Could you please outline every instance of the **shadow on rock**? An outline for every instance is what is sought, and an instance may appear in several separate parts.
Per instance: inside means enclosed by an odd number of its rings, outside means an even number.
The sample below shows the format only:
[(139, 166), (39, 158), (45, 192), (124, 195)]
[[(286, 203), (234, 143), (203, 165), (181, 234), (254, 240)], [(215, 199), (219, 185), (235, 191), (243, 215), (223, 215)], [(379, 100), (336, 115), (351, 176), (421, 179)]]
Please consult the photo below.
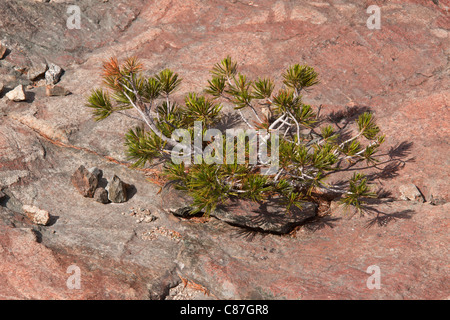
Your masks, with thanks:
[(215, 211), (211, 213), (211, 216), (235, 226), (243, 227), (248, 230), (279, 234), (284, 234), (288, 233), (295, 227), (316, 215), (317, 208), (316, 204), (309, 202), (305, 202), (301, 209), (293, 205), (288, 213), (286, 207), (280, 201), (274, 200), (270, 200), (264, 203), (259, 203), (237, 199), (233, 201), (231, 200), (224, 204), (217, 207)]
[(127, 184), (127, 201), (129, 201), (133, 196), (137, 194), (137, 188), (133, 185)]
[(370, 228), (376, 225), (381, 226), (379, 227), (385, 226), (392, 221), (395, 221), (399, 219), (411, 219), (416, 212), (414, 210), (408, 209), (396, 212), (390, 213), (383, 212), (373, 207), (369, 206), (364, 206), (363, 209), (365, 211), (375, 215), (366, 225), (366, 228)]

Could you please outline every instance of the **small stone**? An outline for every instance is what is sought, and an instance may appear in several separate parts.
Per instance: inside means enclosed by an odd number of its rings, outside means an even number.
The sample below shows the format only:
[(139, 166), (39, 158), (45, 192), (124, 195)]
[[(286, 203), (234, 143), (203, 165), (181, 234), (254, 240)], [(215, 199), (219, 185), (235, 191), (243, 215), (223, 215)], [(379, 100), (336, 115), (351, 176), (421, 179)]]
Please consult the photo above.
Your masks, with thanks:
[(125, 185), (118, 176), (114, 175), (113, 179), (109, 182), (107, 187), (109, 200), (114, 203), (122, 203), (127, 201), (127, 194)]
[[(446, 200), (443, 198), (442, 197), (431, 194), (429, 200), (430, 204), (435, 205), (442, 205), (446, 203)], [(1, 199), (1, 194), (0, 197)]]
[(63, 71), (62, 68), (54, 64), (50, 64), (48, 69), (45, 74), (46, 82), (47, 84), (52, 85), (57, 84), (55, 83), (59, 82), (61, 75)]
[(51, 85), (47, 85), (46, 88), (46, 96), (66, 96), (70, 94), (71, 93), (70, 91), (65, 89), (64, 87), (56, 85), (55, 86)]
[(148, 223), (149, 223), (154, 221), (158, 218), (152, 215), (150, 216), (146, 216), (143, 221), (143, 222)]
[(425, 202), (425, 200), (423, 196), (417, 187), (417, 186), (412, 183), (411, 183), (400, 186), (399, 190), (401, 194), (401, 195), (400, 199), (405, 200), (423, 202), (421, 203)]
[(36, 63), (38, 64), (33, 64), (33, 65), (28, 71), (28, 72), (27, 76), (30, 81), (34, 81), (41, 77), (45, 75), (45, 71), (46, 72), (48, 67), (46, 63)]
[(109, 203), (108, 196), (108, 192), (103, 188), (97, 188), (95, 191), (94, 196), (94, 200), (100, 203), (105, 204)]
[(9, 100), (17, 102), (26, 100), (26, 97), (23, 85), (18, 85), (16, 88), (6, 94), (6, 96)]
[(0, 83), (0, 94), (1, 94), (4, 87), (4, 85), (1, 81)]
[(1, 44), (1, 41), (0, 43), (0, 58), (1, 60), (4, 56), (7, 50), (7, 48)]
[(88, 197), (92, 198), (98, 185), (98, 177), (93, 174), (87, 170), (84, 166), (80, 166), (74, 173), (71, 178), (71, 182), (84, 197)]
[(47, 225), (50, 219), (50, 216), (48, 212), (44, 210), (42, 210), (34, 206), (27, 205), (23, 205), (22, 210), (26, 213), (28, 218), (35, 224), (42, 225)]

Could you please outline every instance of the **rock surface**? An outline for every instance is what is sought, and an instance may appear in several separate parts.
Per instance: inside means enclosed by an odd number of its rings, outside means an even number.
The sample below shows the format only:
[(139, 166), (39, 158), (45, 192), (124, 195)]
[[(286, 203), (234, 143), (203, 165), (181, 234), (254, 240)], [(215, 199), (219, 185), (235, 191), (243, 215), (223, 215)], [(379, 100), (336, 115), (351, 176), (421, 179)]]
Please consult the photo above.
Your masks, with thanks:
[[(0, 200), (0, 275), (0, 299), (160, 299), (183, 296), (180, 286), (186, 281), (185, 298), (193, 297), (192, 290), (215, 299), (449, 299), (449, 191), (448, 187), (449, 149), (445, 137), (449, 136), (449, 72), (448, 1), (396, 0), (381, 3), (382, 30), (368, 30), (367, 2), (344, 0), (332, 3), (321, 1), (224, 1), (199, 4), (193, 1), (111, 0), (107, 2), (84, 0), (76, 1), (84, 13), (82, 30), (66, 30), (67, 5), (63, 2), (38, 3), (33, 1), (0, 1), (0, 38), (10, 51), (0, 62), (0, 79), (8, 90), (31, 82), (24, 73), (38, 58), (45, 58), (66, 69), (60, 84), (74, 94), (52, 98), (46, 96), (44, 87), (31, 89), (30, 104), (12, 104), (0, 96), (0, 188), (7, 195)], [(322, 107), (325, 114), (336, 116), (339, 110), (345, 110), (350, 118), (367, 109), (374, 111), (382, 130), (387, 136), (385, 151), (391, 159), (399, 159), (388, 170), (368, 172), (388, 197), (374, 203), (364, 217), (335, 208), (330, 216), (295, 229), (291, 237), (259, 233), (230, 225), (214, 218), (207, 222), (177, 219), (169, 211), (180, 206), (165, 198), (158, 185), (150, 183), (142, 172), (128, 168), (123, 146), (123, 136), (127, 129), (137, 124), (130, 119), (114, 116), (95, 124), (88, 109), (83, 106), (90, 90), (101, 85), (101, 61), (115, 54), (120, 58), (133, 55), (141, 57), (150, 75), (167, 67), (175, 70), (185, 79), (177, 96), (182, 101), (182, 94), (205, 87), (212, 65), (229, 54), (239, 62), (243, 72), (252, 78), (263, 75), (272, 76), (280, 83), (280, 73), (291, 63), (304, 63), (314, 66), (320, 74), (321, 84), (305, 96), (305, 102)], [(118, 175), (136, 189), (127, 202), (107, 206), (79, 196), (69, 181), (81, 162), (102, 168), (108, 176)], [(22, 211), (22, 203), (31, 203), (52, 213), (55, 222), (45, 227), (29, 224)], [(136, 223), (136, 217), (122, 214), (133, 207), (149, 208), (161, 217), (150, 223)], [(416, 184), (427, 202), (400, 201), (400, 185)], [(68, 267), (73, 265), (81, 268), (81, 290), (67, 289)], [(381, 289), (367, 289), (368, 268), (374, 265), (381, 269)]]
[(399, 187), (401, 195), (400, 199), (405, 200), (416, 201), (421, 202), (425, 202), (425, 200), (420, 191), (414, 184), (410, 183)]

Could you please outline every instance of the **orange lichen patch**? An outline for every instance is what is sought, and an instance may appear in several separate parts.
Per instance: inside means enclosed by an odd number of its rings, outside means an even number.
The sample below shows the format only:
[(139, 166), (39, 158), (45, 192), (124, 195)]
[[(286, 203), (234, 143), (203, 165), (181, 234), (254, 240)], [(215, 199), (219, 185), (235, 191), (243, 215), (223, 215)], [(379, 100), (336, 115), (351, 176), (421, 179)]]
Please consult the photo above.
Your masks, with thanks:
[(209, 218), (207, 217), (193, 217), (189, 219), (190, 222), (199, 223), (205, 223), (209, 221)]
[[(145, 171), (145, 175), (147, 180), (161, 187), (162, 187), (166, 184), (167, 181), (161, 176), (161, 172), (159, 170), (153, 169), (140, 169)], [(158, 195), (162, 190), (162, 188), (158, 191)]]
[(188, 287), (189, 288), (200, 291), (206, 295), (210, 296), (211, 295), (208, 289), (203, 286), (192, 281), (179, 275), (180, 278), (183, 284), (184, 288)]

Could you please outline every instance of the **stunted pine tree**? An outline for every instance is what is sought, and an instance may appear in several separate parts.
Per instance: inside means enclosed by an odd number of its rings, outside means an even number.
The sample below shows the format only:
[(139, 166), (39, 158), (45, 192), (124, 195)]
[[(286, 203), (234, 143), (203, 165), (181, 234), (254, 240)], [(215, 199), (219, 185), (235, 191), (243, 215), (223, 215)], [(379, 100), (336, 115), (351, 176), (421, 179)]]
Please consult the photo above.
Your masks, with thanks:
[[(372, 114), (365, 112), (355, 122), (356, 132), (350, 137), (347, 131), (332, 123), (328, 117), (322, 116), (319, 108), (303, 103), (301, 95), (318, 83), (318, 75), (312, 67), (297, 64), (289, 67), (282, 75), (283, 82), (277, 87), (271, 78), (250, 79), (238, 71), (238, 64), (228, 57), (213, 67), (207, 86), (201, 93), (188, 93), (183, 102), (173, 100), (173, 93), (179, 88), (182, 81), (177, 73), (167, 69), (149, 77), (143, 76), (143, 67), (137, 58), (130, 58), (120, 65), (115, 57), (104, 63), (103, 81), (108, 90), (94, 89), (86, 105), (92, 109), (96, 120), (103, 120), (115, 112), (144, 122), (145, 127), (130, 128), (125, 137), (128, 158), (134, 161), (135, 166), (143, 166), (156, 160), (165, 162), (164, 172), (170, 182), (178, 189), (185, 190), (193, 199), (193, 213), (202, 212), (209, 214), (218, 205), (229, 199), (237, 198), (261, 202), (272, 200), (284, 203), (288, 212), (293, 205), (301, 208), (302, 202), (311, 200), (313, 195), (328, 192), (341, 195), (342, 203), (360, 208), (364, 198), (375, 197), (368, 184), (367, 178), (361, 173), (354, 173), (347, 182), (334, 185), (327, 182), (327, 178), (334, 173), (348, 170), (363, 162), (370, 165), (377, 162), (376, 152), (384, 140)], [(236, 141), (216, 131), (213, 135), (206, 133), (223, 122), (222, 104), (232, 105), (242, 124), (248, 130), (253, 130), (270, 150), (263, 156), (262, 150), (256, 148), (256, 161), (250, 161), (254, 141), (246, 135), (238, 135)], [(236, 157), (223, 157), (219, 150), (221, 146), (234, 156), (244, 147), (246, 158), (242, 161), (236, 161)], [(266, 159), (273, 155), (276, 140), (277, 166), (269, 166)], [(180, 158), (180, 142), (198, 141), (200, 135), (200, 143), (184, 144), (182, 161), (173, 161)]]

